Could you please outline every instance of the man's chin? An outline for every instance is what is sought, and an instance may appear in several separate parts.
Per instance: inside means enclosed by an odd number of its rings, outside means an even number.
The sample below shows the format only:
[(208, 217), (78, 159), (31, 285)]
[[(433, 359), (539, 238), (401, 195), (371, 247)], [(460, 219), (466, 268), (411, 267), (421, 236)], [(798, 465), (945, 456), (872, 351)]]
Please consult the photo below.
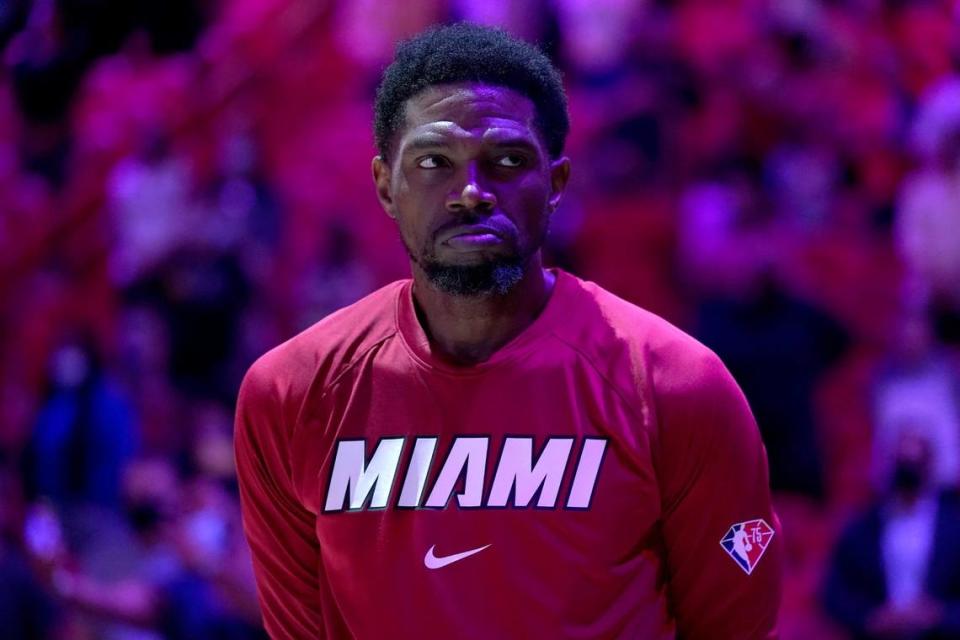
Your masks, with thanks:
[(518, 258), (501, 259), (469, 264), (448, 263), (433, 261), (424, 261), (420, 263), (422, 269), (430, 283), (441, 292), (458, 297), (478, 297), (488, 295), (506, 295), (522, 280), (525, 270), (523, 261)]

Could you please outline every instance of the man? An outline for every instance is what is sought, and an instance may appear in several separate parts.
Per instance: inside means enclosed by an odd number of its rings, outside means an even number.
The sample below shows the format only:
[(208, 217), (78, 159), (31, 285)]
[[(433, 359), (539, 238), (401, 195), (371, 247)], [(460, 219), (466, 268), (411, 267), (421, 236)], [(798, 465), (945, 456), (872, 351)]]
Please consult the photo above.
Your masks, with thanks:
[(825, 610), (855, 638), (867, 640), (884, 638), (906, 640), (960, 637), (960, 550), (954, 542), (960, 534), (960, 507), (955, 493), (943, 490), (935, 477), (939, 452), (927, 435), (930, 430), (917, 423), (899, 424), (897, 440), (889, 445), (893, 462), (889, 475), (889, 490), (846, 528), (835, 550), (823, 593)]
[(386, 213), (395, 220), (410, 257), (413, 279), (393, 283), (325, 319), (263, 357), (248, 371), (239, 396), (236, 447), (246, 533), (252, 549), (266, 628), (275, 638), (757, 638), (774, 636), (780, 591), (780, 544), (770, 500), (765, 453), (746, 401), (715, 355), (661, 319), (559, 269), (543, 269), (540, 249), (569, 177), (570, 162), (561, 154), (569, 120), (559, 75), (539, 51), (496, 30), (462, 24), (429, 31), (401, 45), (376, 94), (375, 127), (379, 154), (372, 162), (377, 194)]

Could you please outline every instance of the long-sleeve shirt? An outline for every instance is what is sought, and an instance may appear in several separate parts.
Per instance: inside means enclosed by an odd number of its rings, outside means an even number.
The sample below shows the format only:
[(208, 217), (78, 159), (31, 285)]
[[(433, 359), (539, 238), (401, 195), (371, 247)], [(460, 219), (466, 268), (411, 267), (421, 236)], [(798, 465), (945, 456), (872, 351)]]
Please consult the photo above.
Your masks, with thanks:
[(236, 452), (245, 530), (251, 546), (266, 630), (275, 638), (499, 638), (711, 638), (774, 638), (782, 584), (779, 524), (771, 505), (765, 449), (745, 398), (719, 359), (704, 346), (663, 320), (559, 269), (555, 287), (543, 311), (524, 331), (480, 365), (456, 367), (437, 356), (417, 318), (410, 280), (398, 281), (333, 314), (257, 360), (241, 386), (236, 421)]

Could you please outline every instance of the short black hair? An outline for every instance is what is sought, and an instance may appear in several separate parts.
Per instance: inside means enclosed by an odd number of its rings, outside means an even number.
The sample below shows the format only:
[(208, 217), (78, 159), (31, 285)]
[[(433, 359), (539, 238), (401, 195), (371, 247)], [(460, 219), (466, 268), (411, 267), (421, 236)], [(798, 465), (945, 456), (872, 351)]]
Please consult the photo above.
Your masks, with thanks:
[(462, 22), (432, 28), (398, 44), (393, 62), (386, 68), (376, 94), (374, 109), (374, 134), (378, 151), (385, 160), (389, 161), (390, 146), (394, 136), (404, 123), (404, 106), (406, 101), (430, 86), (466, 82), (477, 82), (509, 88), (529, 97), (536, 107), (536, 122), (551, 158), (561, 156), (569, 127), (567, 103), (560, 74), (547, 57), (535, 46), (512, 36), (501, 29)]

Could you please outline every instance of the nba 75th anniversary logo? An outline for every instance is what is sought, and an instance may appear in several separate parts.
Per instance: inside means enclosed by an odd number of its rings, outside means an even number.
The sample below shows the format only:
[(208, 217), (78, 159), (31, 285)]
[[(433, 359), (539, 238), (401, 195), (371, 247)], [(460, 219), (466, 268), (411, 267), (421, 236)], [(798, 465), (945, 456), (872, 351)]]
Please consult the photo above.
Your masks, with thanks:
[(732, 525), (720, 541), (721, 546), (742, 569), (749, 575), (759, 562), (775, 532), (764, 519), (755, 519)]

